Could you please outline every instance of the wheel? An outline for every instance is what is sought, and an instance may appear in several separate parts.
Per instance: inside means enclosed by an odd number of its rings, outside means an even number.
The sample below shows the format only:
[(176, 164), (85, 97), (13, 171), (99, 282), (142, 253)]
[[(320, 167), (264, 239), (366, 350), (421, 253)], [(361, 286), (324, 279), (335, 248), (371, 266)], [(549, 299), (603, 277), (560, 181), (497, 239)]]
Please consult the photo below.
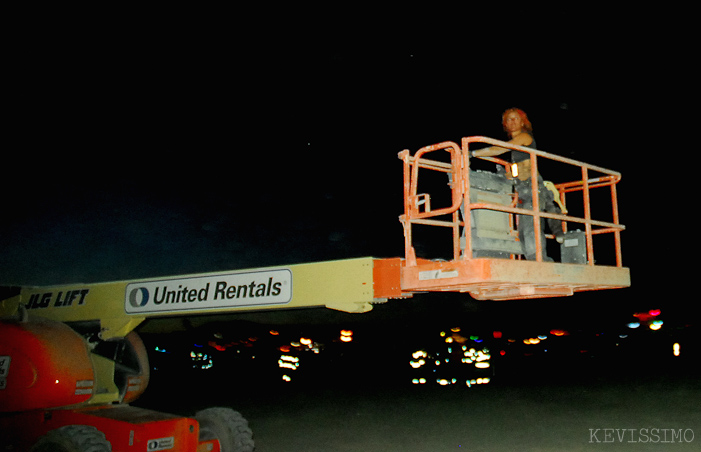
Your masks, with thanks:
[(111, 444), (106, 440), (105, 435), (94, 427), (82, 425), (69, 425), (53, 430), (42, 436), (32, 448), (30, 452), (112, 452)]
[(222, 452), (252, 452), (254, 448), (253, 434), (246, 421), (240, 413), (228, 408), (214, 407), (205, 409), (196, 413), (195, 418), (198, 422), (200, 427), (200, 441), (215, 439), (219, 440)]

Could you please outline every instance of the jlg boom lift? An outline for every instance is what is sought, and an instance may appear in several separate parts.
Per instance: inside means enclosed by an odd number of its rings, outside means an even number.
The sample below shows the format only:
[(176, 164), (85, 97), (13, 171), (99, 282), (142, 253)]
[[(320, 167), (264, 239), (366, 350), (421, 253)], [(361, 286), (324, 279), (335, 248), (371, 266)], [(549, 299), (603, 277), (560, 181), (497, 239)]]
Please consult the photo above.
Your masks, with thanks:
[[(201, 410), (190, 419), (130, 406), (146, 389), (150, 377), (146, 350), (134, 329), (145, 320), (162, 316), (206, 314), (256, 310), (324, 307), (355, 313), (371, 311), (373, 305), (423, 292), (446, 291), (469, 292), (475, 299), (492, 300), (566, 296), (578, 291), (626, 287), (630, 285), (629, 270), (622, 266), (620, 234), (625, 228), (619, 222), (616, 187), (620, 173), (569, 159), (483, 137), (464, 138), (461, 144), (446, 142), (422, 148), (412, 156), (406, 150), (398, 154), (404, 165), (404, 214), (399, 218), (404, 229), (405, 253), (404, 258), (361, 258), (295, 265), (126, 281), (46, 287), (24, 287), (5, 297), (0, 304), (0, 449), (7, 451), (70, 451), (74, 452), (129, 451), (253, 451), (252, 433), (238, 412), (220, 407)], [(541, 212), (535, 195), (533, 209), (522, 209), (507, 177), (509, 162), (485, 157), (507, 171), (481, 171), (471, 168), (470, 149), (476, 142), (529, 152), (532, 161), (531, 178), (536, 181), (540, 160), (549, 160), (570, 170), (549, 172), (547, 176), (573, 174), (577, 177), (550, 184), (562, 206), (561, 213)], [(561, 221), (564, 229), (577, 225), (585, 230), (566, 232), (559, 263), (544, 259), (540, 234), (534, 236), (539, 251), (535, 261), (524, 261), (515, 223), (530, 215), (537, 226), (548, 218)], [(610, 195), (608, 221), (593, 218), (592, 191), (608, 188)], [(614, 237), (605, 243), (613, 249), (595, 252), (595, 239), (605, 235)], [(565, 212), (577, 203), (582, 216), (571, 216)], [(611, 256), (612, 265), (597, 265), (599, 257)], [(446, 249), (448, 255), (433, 254)]]

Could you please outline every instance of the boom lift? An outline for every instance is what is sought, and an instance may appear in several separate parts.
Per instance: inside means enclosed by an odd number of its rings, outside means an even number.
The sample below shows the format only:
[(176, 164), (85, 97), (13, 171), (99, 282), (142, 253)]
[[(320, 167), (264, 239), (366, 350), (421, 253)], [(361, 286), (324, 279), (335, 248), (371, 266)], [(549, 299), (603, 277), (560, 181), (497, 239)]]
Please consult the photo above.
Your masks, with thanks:
[[(376, 304), (422, 292), (443, 291), (468, 292), (479, 300), (515, 299), (572, 295), (576, 291), (629, 287), (629, 270), (622, 266), (620, 233), (625, 227), (619, 223), (616, 190), (620, 173), (483, 137), (463, 138), (462, 145), (446, 142), (422, 148), (412, 156), (406, 150), (398, 154), (404, 165), (404, 214), (400, 217), (405, 239), (404, 258), (360, 258), (275, 267), (185, 275), (163, 278), (50, 287), (24, 287), (0, 298), (0, 422), (4, 450), (58, 451), (253, 451), (252, 432), (240, 414), (228, 408), (207, 408), (186, 419), (129, 405), (144, 392), (150, 380), (146, 349), (134, 329), (147, 318), (307, 307), (324, 307), (354, 313), (368, 312)], [(537, 178), (538, 159), (549, 159), (578, 169), (582, 178), (553, 184), (564, 208), (567, 193), (582, 193), (583, 217), (540, 212), (536, 195), (533, 210), (520, 208), (503, 171), (495, 173), (470, 169), (470, 144), (483, 143), (521, 150), (531, 154), (533, 180)], [(561, 262), (546, 262), (540, 252), (535, 261), (524, 261), (515, 226), (518, 216), (532, 216), (537, 224), (546, 217), (562, 221), (565, 231), (568, 224), (582, 224), (586, 231), (570, 233), (564, 241)], [(427, 170), (449, 181), (446, 207), (431, 206), (431, 194), (417, 191)], [(609, 186), (612, 210), (612, 221), (592, 220), (591, 190)], [(595, 265), (593, 238), (612, 233), (614, 265)], [(442, 240), (449, 244), (451, 256), (417, 256), (417, 249), (441, 249)], [(415, 235), (419, 227), (438, 232), (422, 243)], [(495, 158), (485, 158), (505, 167), (509, 163)], [(434, 194), (434, 204), (441, 201), (440, 194)], [(536, 233), (537, 248), (541, 250), (540, 237)], [(602, 174), (592, 179), (590, 171)]]

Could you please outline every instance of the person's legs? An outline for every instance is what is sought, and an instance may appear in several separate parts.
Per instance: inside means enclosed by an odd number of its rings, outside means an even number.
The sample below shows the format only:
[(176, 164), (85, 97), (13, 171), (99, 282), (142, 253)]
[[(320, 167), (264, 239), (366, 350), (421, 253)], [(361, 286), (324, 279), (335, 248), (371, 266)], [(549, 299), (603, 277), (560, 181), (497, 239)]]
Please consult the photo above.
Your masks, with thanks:
[[(523, 243), (524, 255), (527, 260), (536, 260), (535, 230), (534, 225), (534, 218), (529, 215), (518, 215), (518, 222), (519, 239)], [(516, 180), (515, 187), (519, 197), (519, 207), (525, 209), (533, 209), (531, 183), (530, 179), (525, 181)], [(553, 262), (552, 258), (548, 257), (546, 250), (545, 225), (545, 218), (540, 218), (540, 229), (543, 261)], [(542, 186), (542, 181), (539, 177), (539, 201), (542, 210), (547, 204), (544, 186)]]

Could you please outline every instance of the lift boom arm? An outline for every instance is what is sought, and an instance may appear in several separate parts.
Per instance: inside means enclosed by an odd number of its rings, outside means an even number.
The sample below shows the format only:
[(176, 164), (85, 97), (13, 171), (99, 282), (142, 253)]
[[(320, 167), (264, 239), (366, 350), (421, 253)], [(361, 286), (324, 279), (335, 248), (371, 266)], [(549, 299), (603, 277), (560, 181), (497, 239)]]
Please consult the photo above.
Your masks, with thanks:
[(371, 258), (352, 259), (233, 271), (183, 275), (172, 277), (88, 284), (22, 288), (19, 295), (2, 302), (0, 316), (12, 315), (22, 303), (29, 314), (64, 322), (77, 322), (99, 320), (101, 324), (101, 338), (105, 340), (125, 336), (147, 318), (166, 316), (190, 315), (273, 309), (287, 309), (305, 307), (324, 307), (354, 313), (372, 310), (371, 304), (386, 302), (387, 296), (377, 292), (373, 281), (377, 259)]

